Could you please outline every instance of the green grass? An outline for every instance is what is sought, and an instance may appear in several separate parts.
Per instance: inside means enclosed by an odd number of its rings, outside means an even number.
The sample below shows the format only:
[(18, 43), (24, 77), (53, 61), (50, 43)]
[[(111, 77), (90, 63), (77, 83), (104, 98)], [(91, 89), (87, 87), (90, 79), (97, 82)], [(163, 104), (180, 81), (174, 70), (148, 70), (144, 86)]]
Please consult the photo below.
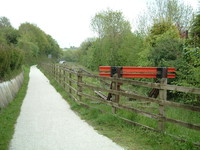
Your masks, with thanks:
[[(63, 97), (63, 98), (67, 100), (71, 106), (71, 110), (72, 109), (77, 112), (80, 117), (85, 120), (95, 128), (99, 132), (113, 140), (115, 142), (129, 150), (137, 149), (138, 150), (180, 150), (194, 150), (199, 149), (194, 146), (189, 142), (183, 143), (173, 139), (165, 134), (160, 133), (156, 133), (152, 131), (142, 129), (139, 127), (132, 126), (108, 113), (101, 113), (98, 109), (105, 110), (106, 111), (111, 110), (111, 107), (102, 104), (98, 104), (92, 103), (83, 97), (83, 101), (93, 107), (96, 107), (97, 109), (91, 108), (89, 109), (85, 107), (81, 106), (76, 103), (69, 97), (67, 93), (53, 78), (46, 74), (50, 81), (50, 82)], [(121, 110), (117, 113), (131, 120), (135, 120), (154, 127), (158, 124), (150, 119), (145, 119), (147, 118), (140, 115)], [(88, 93), (87, 89), (84, 89), (86, 93)], [(171, 111), (169, 109), (169, 116)], [(173, 128), (168, 125), (168, 127)]]
[(9, 147), (10, 139), (11, 141), (14, 131), (14, 126), (16, 122), (17, 118), (19, 115), (22, 102), (26, 94), (27, 87), (29, 78), (29, 69), (28, 67), (24, 67), (24, 81), (22, 86), (15, 98), (8, 106), (0, 111), (0, 150), (7, 150)]

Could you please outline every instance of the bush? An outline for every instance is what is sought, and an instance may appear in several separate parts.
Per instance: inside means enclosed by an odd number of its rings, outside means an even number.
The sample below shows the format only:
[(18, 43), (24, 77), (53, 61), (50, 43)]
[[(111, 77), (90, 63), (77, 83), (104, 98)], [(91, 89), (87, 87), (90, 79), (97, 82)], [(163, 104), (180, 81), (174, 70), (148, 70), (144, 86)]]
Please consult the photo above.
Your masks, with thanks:
[(22, 51), (18, 49), (7, 46), (8, 47), (4, 46), (0, 46), (0, 79), (3, 79), (4, 78), (6, 74), (8, 74), (12, 71), (19, 69), (20, 69), (21, 65), (22, 66), (24, 55)]
[(10, 65), (9, 67), (10, 64), (9, 62), (10, 60), (10, 50), (9, 50), (5, 48), (1, 48), (0, 51), (0, 78), (4, 77), (5, 73), (8, 72), (9, 72)]

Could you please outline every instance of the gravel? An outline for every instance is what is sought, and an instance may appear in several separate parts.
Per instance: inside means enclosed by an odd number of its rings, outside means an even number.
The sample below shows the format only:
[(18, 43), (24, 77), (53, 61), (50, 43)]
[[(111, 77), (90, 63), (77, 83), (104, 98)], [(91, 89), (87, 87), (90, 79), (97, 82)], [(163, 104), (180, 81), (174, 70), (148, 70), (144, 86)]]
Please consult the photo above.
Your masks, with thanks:
[(71, 110), (69, 105), (54, 88), (50, 85), (49, 81), (36, 66), (31, 66), (30, 77), (27, 93), (22, 105), (20, 115), (17, 120), (15, 128), (15, 132), (11, 141), (10, 146), (10, 150), (122, 150), (123, 148), (119, 146), (112, 141), (108, 138), (104, 136), (99, 134), (89, 125), (83, 120), (82, 120)]

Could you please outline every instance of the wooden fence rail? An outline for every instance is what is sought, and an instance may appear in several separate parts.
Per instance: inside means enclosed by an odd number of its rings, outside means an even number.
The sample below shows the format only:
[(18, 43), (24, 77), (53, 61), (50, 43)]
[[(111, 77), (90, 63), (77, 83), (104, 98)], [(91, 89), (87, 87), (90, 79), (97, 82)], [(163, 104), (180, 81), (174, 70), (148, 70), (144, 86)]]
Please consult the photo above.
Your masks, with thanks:
[[(191, 111), (199, 113), (200, 111), (200, 107), (194, 106), (173, 102), (167, 100), (167, 90), (177, 91), (180, 92), (196, 94), (200, 94), (200, 88), (183, 87), (183, 86), (168, 85), (166, 80), (162, 79), (161, 83), (155, 83), (139, 81), (127, 79), (104, 77), (97, 75), (92, 74), (82, 70), (82, 69), (77, 70), (64, 66), (60, 65), (48, 64), (42, 64), (41, 67), (54, 77), (57, 82), (69, 93), (70, 97), (76, 101), (77, 103), (82, 104), (89, 107), (86, 103), (83, 102), (83, 98), (87, 98), (89, 100), (94, 101), (98, 101), (102, 103), (106, 104), (112, 107), (112, 114), (117, 116), (116, 112), (118, 108), (119, 109), (128, 111), (136, 113), (149, 118), (157, 120), (158, 124), (157, 128), (153, 128), (125, 118), (118, 116), (120, 118), (132, 124), (141, 126), (144, 128), (150, 129), (156, 131), (165, 131), (165, 124), (168, 122), (194, 130), (198, 132), (200, 131), (200, 124), (191, 123), (167, 117), (165, 113), (165, 109), (167, 106), (170, 107), (180, 108)], [(150, 88), (154, 88), (159, 89), (159, 98), (154, 98), (142, 95), (137, 94), (130, 91), (121, 90), (117, 87), (118, 83), (123, 84), (127, 84), (136, 86), (140, 86)], [(121, 96), (128, 98), (132, 98), (136, 100), (145, 101), (155, 103), (158, 105), (158, 114), (150, 112), (128, 105), (121, 103)], [(113, 94), (113, 99), (109, 101), (103, 98), (90, 94), (86, 93), (84, 89), (88, 89), (93, 91), (95, 90)], [(111, 82), (115, 84), (113, 89), (102, 87), (99, 85), (88, 82), (83, 78), (89, 78), (98, 80), (100, 82), (102, 81), (106, 83)], [(195, 145), (200, 146), (200, 143), (194, 143)]]

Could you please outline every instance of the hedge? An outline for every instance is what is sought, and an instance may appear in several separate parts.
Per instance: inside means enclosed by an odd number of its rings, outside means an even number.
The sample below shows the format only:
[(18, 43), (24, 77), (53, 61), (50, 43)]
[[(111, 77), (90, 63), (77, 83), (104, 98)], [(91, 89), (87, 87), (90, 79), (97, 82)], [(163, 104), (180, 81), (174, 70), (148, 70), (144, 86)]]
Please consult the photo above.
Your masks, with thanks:
[(4, 46), (0, 45), (0, 79), (3, 79), (5, 75), (11, 73), (11, 72), (20, 68), (21, 68), (23, 61), (24, 57), (24, 53), (19, 49), (12, 47), (8, 46)]

